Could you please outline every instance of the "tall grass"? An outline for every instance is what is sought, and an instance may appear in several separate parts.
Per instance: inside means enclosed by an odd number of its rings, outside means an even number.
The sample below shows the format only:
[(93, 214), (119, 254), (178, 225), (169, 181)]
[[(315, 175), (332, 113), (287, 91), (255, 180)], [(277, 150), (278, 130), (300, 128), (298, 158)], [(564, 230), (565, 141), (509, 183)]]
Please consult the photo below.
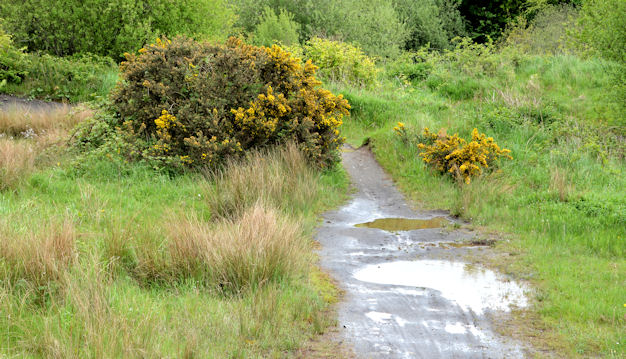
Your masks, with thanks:
[[(171, 177), (136, 163), (127, 163), (122, 171), (105, 159), (81, 171), (62, 165), (47, 169), (37, 169), (13, 191), (0, 192), (0, 234), (0, 267), (4, 276), (0, 280), (0, 356), (56, 357), (71, 358), (97, 357), (280, 357), (292, 355), (312, 336), (323, 331), (333, 320), (324, 314), (332, 295), (328, 294), (329, 281), (310, 274), (314, 265), (310, 237), (318, 212), (342, 198), (346, 180), (341, 171), (318, 173), (309, 167), (295, 148), (253, 154), (209, 176), (189, 173)], [(257, 174), (275, 182), (265, 190)], [(212, 198), (217, 188), (235, 193)], [(211, 208), (235, 208), (220, 214), (210, 212)], [(215, 205), (242, 198), (245, 204)], [(301, 198), (297, 205), (289, 205), (291, 197)], [(29, 259), (39, 264), (31, 267)], [(66, 242), (58, 238), (65, 233)]]
[(0, 224), (0, 278), (13, 284), (21, 280), (26, 281), (36, 287), (41, 287), (60, 280), (76, 258), (76, 250), (75, 246), (77, 234), (74, 226), (70, 221), (66, 220), (60, 223), (50, 223), (41, 228), (19, 232), (12, 229), (5, 218)]
[(179, 221), (170, 228), (170, 242), (169, 249), (172, 260), (173, 271), (183, 278), (194, 274), (211, 282), (222, 292), (237, 294), (250, 289), (265, 285), (270, 281), (276, 281), (302, 275), (307, 263), (310, 263), (309, 249), (301, 229), (296, 222), (286, 220), (276, 211), (259, 202), (244, 210), (239, 218), (221, 221), (215, 228), (195, 220)]
[(288, 144), (285, 148), (279, 151), (264, 151), (251, 153), (243, 160), (232, 160), (222, 169), (207, 175), (211, 180), (206, 190), (207, 203), (213, 214), (218, 217), (228, 218), (239, 215), (245, 210), (260, 200), (288, 213), (305, 213), (310, 210), (309, 206), (319, 191), (318, 173), (308, 165), (305, 157), (294, 144)]
[(0, 132), (9, 136), (24, 137), (39, 135), (53, 129), (69, 130), (82, 121), (89, 117), (93, 116), (93, 111), (83, 107), (71, 107), (67, 105), (37, 105), (14, 104), (4, 107), (0, 113)]
[(39, 166), (52, 163), (59, 154), (48, 150), (57, 145), (63, 146), (70, 129), (78, 123), (93, 115), (92, 111), (83, 107), (70, 108), (69, 106), (45, 106), (38, 108), (30, 108), (26, 106), (16, 105), (3, 109), (0, 113), (0, 191), (15, 187), (26, 179)]

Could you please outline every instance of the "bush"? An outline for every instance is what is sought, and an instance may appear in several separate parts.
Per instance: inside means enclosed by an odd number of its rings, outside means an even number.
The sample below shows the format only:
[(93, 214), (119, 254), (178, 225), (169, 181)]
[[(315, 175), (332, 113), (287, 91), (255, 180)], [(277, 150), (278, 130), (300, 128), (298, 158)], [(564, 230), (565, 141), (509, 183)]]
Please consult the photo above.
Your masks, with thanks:
[(386, 72), (390, 77), (410, 82), (414, 84), (424, 80), (428, 77), (434, 67), (434, 63), (430, 60), (429, 47), (424, 47), (415, 52), (405, 52), (395, 60), (387, 65)]
[(405, 25), (401, 22), (397, 12), (390, 1), (379, 0), (238, 0), (233, 0), (238, 16), (237, 24), (247, 32), (253, 32), (261, 20), (259, 16), (259, 9), (269, 5), (278, 14), (282, 9), (294, 15), (294, 21), (300, 25), (300, 39), (303, 41), (312, 37), (325, 37), (357, 44), (370, 56), (388, 58), (398, 55), (404, 44), (408, 32)]
[(26, 0), (17, 2), (3, 2), (0, 6), (0, 16), (6, 20), (7, 30), (14, 35), (17, 46), (26, 46), (29, 51), (43, 51), (56, 56), (64, 56), (80, 53), (93, 53), (118, 59), (125, 51), (138, 48), (157, 35), (162, 34), (170, 35), (185, 34), (205, 39), (226, 38), (231, 28), (234, 16), (223, 0), (191, 0), (187, 1), (153, 0), (142, 1), (130, 0), (59, 0), (53, 1)]
[(293, 16), (282, 8), (278, 15), (269, 7), (265, 7), (261, 22), (257, 26), (253, 34), (254, 42), (259, 45), (270, 46), (275, 43), (279, 43), (282, 45), (293, 45), (298, 43), (299, 32), (299, 24), (294, 21)]
[[(424, 128), (418, 147), (420, 151), (419, 155), (425, 163), (429, 164), (442, 174), (450, 174), (460, 182), (470, 183), (472, 177), (479, 175), (486, 169), (494, 167), (496, 160), (501, 157), (512, 159), (509, 149), (502, 149), (494, 142), (493, 138), (480, 133), (475, 128), (472, 132), (472, 140), (468, 143), (456, 134), (449, 136), (443, 129), (437, 134), (430, 132), (428, 128)], [(393, 129), (402, 137), (406, 137), (407, 132), (401, 123)]]
[(358, 44), (364, 50), (366, 54), (383, 58), (392, 58), (400, 54), (402, 48), (408, 35), (407, 27), (400, 20), (397, 12), (394, 8), (391, 2), (383, 0), (360, 0), (358, 1), (349, 1), (343, 8), (341, 13), (343, 17), (339, 19), (340, 22), (337, 34), (346, 41)]
[(0, 90), (10, 82), (13, 83), (20, 83), (27, 74), (28, 62), (25, 54), (24, 54), (22, 49), (18, 49), (14, 47), (11, 37), (0, 28)]
[(451, 0), (428, 0), (424, 1), (402, 0), (394, 0), (393, 4), (402, 21), (410, 31), (404, 46), (408, 50), (416, 50), (427, 44), (436, 49), (446, 49), (451, 47), (451, 39), (455, 37), (465, 35), (464, 21), (458, 10), (458, 2)]
[(580, 27), (580, 32), (577, 34), (580, 46), (584, 49), (592, 53), (598, 54), (603, 57), (623, 63), (626, 63), (626, 18), (624, 15), (626, 12), (626, 3), (622, 0), (588, 0), (583, 1), (578, 22)]
[(26, 54), (25, 59), (22, 63), (23, 74), (19, 81), (10, 81), (4, 87), (0, 87), (0, 92), (48, 100), (76, 102), (87, 101), (105, 98), (117, 81), (118, 71), (112, 60), (108, 58), (93, 55), (89, 56), (85, 55), (61, 58), (46, 54)]
[(348, 115), (349, 105), (345, 99), (319, 87), (320, 82), (315, 79), (316, 67), (309, 61), (303, 65), (278, 46), (269, 48), (246, 45), (239, 39), (231, 38), (224, 44), (199, 43), (184, 37), (177, 37), (174, 41), (157, 39), (157, 43), (142, 48), (139, 55), (127, 53), (127, 59), (121, 66), (123, 81), (112, 95), (112, 106), (117, 121), (114, 125), (135, 139), (138, 150), (132, 156), (159, 162), (170, 167), (212, 167), (223, 163), (224, 159), (238, 155), (249, 149), (281, 144), (292, 141), (298, 144), (311, 160), (321, 166), (330, 166), (338, 159), (337, 150), (343, 142), (338, 130), (344, 115)]
[(508, 27), (504, 35), (504, 44), (526, 54), (555, 54), (570, 53), (571, 39), (568, 31), (575, 27), (575, 20), (577, 13), (576, 9), (570, 5), (548, 5), (536, 11), (533, 20), (529, 23), (525, 17), (520, 17)]
[(357, 47), (346, 43), (318, 38), (313, 38), (304, 46), (305, 56), (312, 61), (315, 65), (319, 67), (321, 76), (330, 80), (342, 82), (357, 86), (370, 87), (377, 85), (377, 76), (379, 71), (376, 66), (373, 60), (367, 56)]

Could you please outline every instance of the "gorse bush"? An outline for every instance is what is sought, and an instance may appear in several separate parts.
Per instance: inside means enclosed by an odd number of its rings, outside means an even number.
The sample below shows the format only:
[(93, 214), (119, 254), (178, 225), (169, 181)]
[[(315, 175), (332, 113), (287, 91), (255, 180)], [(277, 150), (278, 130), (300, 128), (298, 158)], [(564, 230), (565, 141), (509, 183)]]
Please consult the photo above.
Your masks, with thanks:
[(247, 45), (237, 38), (230, 38), (224, 45), (196, 42), (180, 36), (173, 41), (157, 39), (157, 42), (139, 50), (139, 54), (126, 54), (127, 59), (121, 66), (123, 80), (112, 96), (112, 105), (116, 120), (115, 126), (133, 139), (136, 150), (129, 156), (158, 162), (168, 166), (213, 167), (222, 163), (227, 158), (239, 155), (249, 149), (281, 144), (291, 141), (297, 143), (310, 160), (323, 167), (333, 164), (337, 159), (337, 150), (344, 141), (338, 132), (344, 115), (348, 115), (349, 104), (345, 99), (319, 87), (320, 83), (315, 77), (316, 67), (309, 61), (304, 64), (276, 45), (270, 48)]
[(312, 61), (315, 65), (319, 67), (319, 72), (323, 77), (333, 81), (338, 81), (357, 86), (372, 87), (377, 84), (377, 76), (379, 71), (373, 59), (364, 54), (361, 49), (350, 44), (337, 41), (328, 40), (315, 37), (308, 41), (304, 47), (305, 56)]
[[(450, 174), (460, 182), (470, 183), (472, 177), (482, 174), (484, 169), (494, 168), (496, 160), (502, 157), (511, 159), (510, 150), (501, 148), (497, 145), (492, 137), (488, 137), (484, 134), (479, 133), (477, 129), (472, 130), (472, 140), (468, 142), (456, 134), (450, 136), (443, 129), (437, 134), (430, 132), (429, 128), (424, 128), (418, 147), (420, 151), (419, 155), (423, 161), (433, 167), (442, 174)], [(399, 136), (404, 137), (407, 133), (403, 125), (399, 123), (394, 129)]]

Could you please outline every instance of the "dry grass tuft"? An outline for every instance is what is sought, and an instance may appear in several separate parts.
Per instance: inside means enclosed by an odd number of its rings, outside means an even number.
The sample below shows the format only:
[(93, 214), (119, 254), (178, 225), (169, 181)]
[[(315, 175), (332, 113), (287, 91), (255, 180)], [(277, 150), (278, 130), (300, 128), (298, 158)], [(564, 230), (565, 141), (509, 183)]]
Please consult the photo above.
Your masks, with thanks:
[(253, 152), (242, 160), (232, 160), (220, 171), (210, 174), (215, 184), (208, 187), (207, 196), (211, 213), (220, 218), (232, 218), (237, 216), (260, 200), (282, 210), (287, 210), (291, 212), (295, 209), (305, 210), (317, 193), (319, 185), (317, 180), (318, 176), (317, 172), (309, 166), (305, 157), (294, 144), (289, 144), (285, 148), (267, 151)]
[(0, 138), (0, 191), (13, 186), (21, 180), (25, 175), (34, 169), (36, 153), (34, 144), (32, 142), (23, 140), (18, 141), (5, 138)]
[(270, 281), (288, 278), (301, 273), (307, 262), (309, 249), (298, 224), (282, 217), (278, 211), (259, 202), (243, 212), (240, 217), (232, 220), (223, 220), (214, 227), (196, 220), (177, 221), (170, 229), (170, 242), (169, 251), (171, 256), (173, 272), (178, 276), (201, 276), (224, 292), (236, 294), (252, 288), (259, 287)]
[(13, 106), (6, 111), (0, 111), (0, 191), (13, 187), (33, 171), (38, 164), (49, 162), (57, 155), (47, 150), (56, 145), (60, 145), (66, 139), (69, 129), (84, 119), (93, 115), (91, 110), (84, 108), (71, 108), (67, 106), (52, 107), (47, 109), (30, 109), (26, 107)]
[(559, 201), (563, 202), (567, 202), (571, 196), (573, 189), (572, 185), (568, 182), (566, 170), (557, 167), (551, 168), (550, 190), (558, 195)]
[(67, 105), (35, 107), (31, 107), (24, 105), (13, 105), (0, 112), (0, 133), (4, 133), (9, 136), (16, 136), (27, 137), (36, 135), (40, 135), (52, 129), (61, 129), (68, 130), (87, 118), (93, 116), (93, 111), (83, 107), (77, 107), (73, 108)]
[(11, 282), (15, 282), (19, 280), (25, 280), (38, 287), (47, 285), (53, 282), (59, 282), (66, 271), (75, 261), (77, 257), (75, 243), (77, 235), (73, 223), (67, 219), (61, 223), (51, 223), (35, 232), (34, 231), (20, 232), (11, 229), (6, 220), (0, 224), (0, 278), (7, 279)]

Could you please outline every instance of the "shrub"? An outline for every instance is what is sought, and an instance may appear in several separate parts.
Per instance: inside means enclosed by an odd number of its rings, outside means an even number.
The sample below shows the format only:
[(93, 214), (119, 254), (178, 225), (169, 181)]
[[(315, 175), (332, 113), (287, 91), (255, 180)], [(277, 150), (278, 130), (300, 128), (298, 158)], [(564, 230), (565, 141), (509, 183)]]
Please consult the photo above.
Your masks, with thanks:
[(299, 33), (299, 24), (294, 21), (293, 16), (282, 8), (278, 15), (271, 8), (266, 6), (263, 13), (261, 22), (257, 26), (253, 34), (254, 42), (259, 45), (270, 46), (275, 43), (279, 43), (282, 45), (293, 45), (298, 43)]
[(399, 79), (408, 81), (414, 84), (421, 81), (425, 80), (431, 72), (433, 68), (433, 63), (426, 60), (424, 55), (428, 56), (428, 48), (422, 48), (416, 52), (406, 52), (399, 56), (394, 61), (387, 65), (387, 75)]
[(28, 61), (22, 49), (16, 49), (10, 36), (0, 29), (0, 92), (9, 82), (16, 83), (20, 83), (25, 76), (27, 75)]
[(408, 50), (416, 50), (427, 44), (437, 49), (446, 49), (451, 47), (451, 39), (457, 36), (465, 35), (464, 21), (458, 10), (458, 2), (451, 0), (428, 0), (424, 1), (402, 0), (394, 0), (393, 5), (402, 20), (410, 31), (404, 46)]
[(408, 31), (406, 25), (401, 22), (397, 12), (390, 1), (382, 0), (353, 0), (346, 3), (341, 12), (343, 17), (339, 19), (337, 34), (346, 41), (358, 44), (364, 50), (366, 54), (383, 58), (393, 58), (399, 54), (403, 46), (408, 35)]
[(577, 12), (573, 6), (564, 4), (562, 5), (548, 5), (538, 9), (531, 22), (524, 17), (520, 17), (516, 21), (512, 22), (503, 35), (505, 45), (515, 48), (519, 51), (526, 54), (558, 54), (570, 52), (571, 42), (571, 37), (568, 31), (575, 27), (575, 19)]
[(132, 0), (61, 0), (53, 1), (26, 0), (15, 2), (3, 2), (0, 6), (0, 16), (6, 20), (7, 30), (14, 35), (17, 44), (27, 47), (29, 51), (43, 51), (56, 56), (64, 56), (79, 53), (93, 53), (118, 59), (126, 51), (140, 47), (149, 40), (160, 34), (172, 35), (185, 34), (201, 38), (224, 39), (231, 29), (234, 15), (223, 0), (189, 0), (185, 1), (155, 0), (140, 1)]
[(171, 166), (213, 167), (222, 163), (227, 158), (239, 155), (246, 150), (281, 144), (292, 141), (298, 144), (311, 160), (321, 166), (332, 165), (337, 159), (337, 150), (344, 140), (339, 135), (339, 127), (349, 108), (347, 101), (319, 87), (320, 82), (315, 79), (316, 67), (309, 61), (303, 65), (278, 46), (269, 48), (246, 45), (239, 39), (231, 38), (224, 44), (199, 43), (184, 37), (177, 37), (174, 41), (157, 39), (157, 43), (142, 48), (139, 55), (127, 53), (127, 61), (121, 64), (123, 81), (112, 96), (112, 105), (117, 121), (115, 125), (134, 137), (139, 145), (139, 157)]
[(317, 37), (308, 41), (304, 48), (305, 56), (311, 60), (315, 65), (319, 67), (321, 75), (329, 80), (342, 82), (357, 86), (372, 87), (377, 84), (377, 76), (379, 71), (374, 61), (363, 53), (360, 48), (354, 46), (346, 43), (318, 38)]
[(580, 10), (580, 16), (578, 20), (580, 31), (577, 35), (581, 47), (589, 52), (598, 54), (603, 57), (617, 61), (622, 63), (626, 63), (626, 17), (623, 16), (626, 11), (626, 3), (622, 0), (589, 0), (582, 2), (582, 6)]
[(4, 87), (0, 87), (0, 92), (49, 100), (77, 102), (101, 99), (106, 97), (117, 81), (117, 70), (110, 58), (90, 55), (60, 58), (46, 54), (26, 54), (23, 69), (25, 69), (19, 82), (15, 81), (8, 82)]
[(408, 32), (405, 25), (400, 20), (398, 13), (390, 1), (380, 0), (237, 0), (233, 0), (238, 16), (237, 24), (248, 32), (253, 32), (261, 20), (259, 16), (259, 10), (268, 5), (278, 14), (282, 9), (294, 15), (294, 21), (300, 25), (300, 39), (305, 40), (317, 36), (341, 40), (357, 44), (370, 56), (389, 58), (398, 54), (403, 46)]
[[(484, 170), (495, 166), (495, 161), (501, 157), (512, 159), (509, 149), (501, 149), (495, 142), (492, 137), (488, 137), (484, 134), (479, 133), (477, 129), (472, 130), (472, 140), (468, 142), (458, 136), (458, 134), (448, 135), (443, 129), (437, 134), (430, 132), (428, 128), (424, 128), (421, 143), (417, 144), (420, 151), (419, 155), (425, 163), (429, 164), (442, 174), (448, 173), (453, 176), (460, 182), (461, 180), (468, 184), (471, 182), (471, 178), (481, 174)], [(401, 136), (405, 136), (406, 132), (403, 128), (396, 127), (395, 131)]]

